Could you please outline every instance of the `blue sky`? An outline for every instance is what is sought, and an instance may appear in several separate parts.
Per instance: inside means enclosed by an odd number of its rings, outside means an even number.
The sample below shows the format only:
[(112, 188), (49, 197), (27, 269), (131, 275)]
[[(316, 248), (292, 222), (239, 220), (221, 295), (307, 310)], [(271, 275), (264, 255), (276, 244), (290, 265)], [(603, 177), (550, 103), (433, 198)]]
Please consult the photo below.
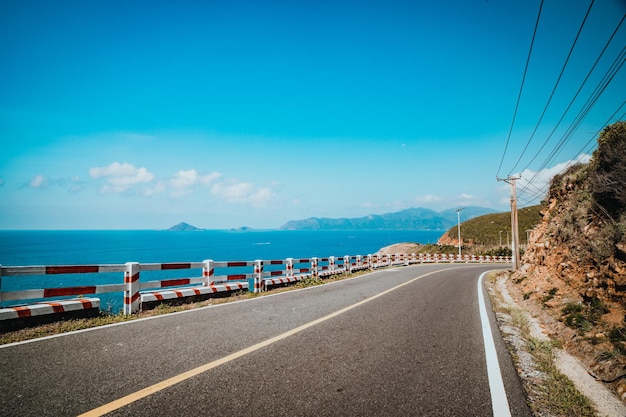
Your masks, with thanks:
[[(574, 96), (626, 12), (625, 0), (596, 0), (546, 112), (538, 123), (590, 4), (580, 0), (545, 0), (515, 121), (511, 126), (540, 2), (508, 0), (250, 2), (232, 1), (0, 1), (0, 229), (163, 229), (182, 220), (203, 228), (276, 228), (291, 219), (314, 217), (356, 217), (422, 206), (437, 210), (473, 205), (508, 211), (510, 186), (495, 179), (522, 172), (520, 204), (536, 204), (549, 177), (580, 156), (586, 161), (603, 126), (625, 116), (626, 68), (619, 69), (588, 111), (580, 113), (601, 82), (626, 45), (626, 23), (621, 26), (574, 101)], [(567, 133), (579, 114), (579, 127)]]

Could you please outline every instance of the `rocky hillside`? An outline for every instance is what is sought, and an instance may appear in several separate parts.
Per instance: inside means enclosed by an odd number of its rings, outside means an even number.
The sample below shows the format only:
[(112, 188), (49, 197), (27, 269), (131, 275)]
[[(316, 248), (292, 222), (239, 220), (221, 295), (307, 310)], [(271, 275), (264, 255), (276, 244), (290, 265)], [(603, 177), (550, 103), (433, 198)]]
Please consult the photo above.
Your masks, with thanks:
[(514, 285), (528, 305), (540, 306), (540, 313), (546, 315), (546, 330), (561, 339), (566, 349), (578, 355), (597, 378), (612, 385), (614, 389), (626, 393), (626, 122), (620, 122), (606, 128), (598, 140), (598, 146), (589, 165), (576, 165), (552, 179), (546, 206), (541, 210), (542, 221), (531, 233), (529, 245), (522, 259), (522, 270), (512, 276)]

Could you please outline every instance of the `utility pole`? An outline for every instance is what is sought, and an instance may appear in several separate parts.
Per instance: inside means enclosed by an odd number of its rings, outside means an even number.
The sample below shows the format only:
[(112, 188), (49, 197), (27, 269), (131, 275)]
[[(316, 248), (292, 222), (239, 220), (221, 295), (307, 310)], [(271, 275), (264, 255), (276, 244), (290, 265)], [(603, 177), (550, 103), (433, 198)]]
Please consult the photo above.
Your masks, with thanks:
[(457, 212), (458, 224), (458, 255), (461, 256), (461, 241), (460, 222), (460, 212), (465, 208), (459, 208), (454, 210)]
[(516, 271), (518, 270), (520, 261), (519, 258), (519, 236), (518, 217), (517, 208), (516, 185), (516, 180), (521, 179), (521, 175), (515, 177), (509, 176), (505, 179), (503, 179), (496, 177), (498, 181), (502, 181), (506, 182), (512, 186), (511, 193), (511, 218), (512, 238), (511, 245), (513, 261), (513, 270)]

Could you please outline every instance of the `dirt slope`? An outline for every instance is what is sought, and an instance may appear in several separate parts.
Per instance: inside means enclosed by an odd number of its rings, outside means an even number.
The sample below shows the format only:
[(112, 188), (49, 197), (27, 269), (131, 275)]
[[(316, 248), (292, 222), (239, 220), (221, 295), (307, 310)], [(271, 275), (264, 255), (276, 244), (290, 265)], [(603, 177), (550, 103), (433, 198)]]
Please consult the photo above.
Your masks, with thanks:
[(512, 284), (525, 302), (526, 307), (542, 318), (546, 331), (560, 340), (568, 351), (578, 357), (595, 377), (607, 383), (626, 400), (626, 208), (623, 202), (623, 191), (626, 187), (626, 177), (614, 176), (626, 167), (626, 123), (621, 122), (606, 128), (599, 140), (599, 146), (589, 165), (577, 165), (552, 180), (547, 203), (541, 212), (542, 222), (530, 233), (530, 243), (523, 257), (521, 270), (512, 276)]

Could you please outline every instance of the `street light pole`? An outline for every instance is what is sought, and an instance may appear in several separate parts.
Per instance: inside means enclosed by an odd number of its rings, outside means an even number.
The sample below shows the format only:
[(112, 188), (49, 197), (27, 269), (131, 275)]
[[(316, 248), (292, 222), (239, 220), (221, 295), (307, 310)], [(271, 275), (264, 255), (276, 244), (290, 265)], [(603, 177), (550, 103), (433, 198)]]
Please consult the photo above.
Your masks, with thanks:
[(461, 256), (461, 241), (460, 222), (460, 211), (461, 211), (465, 208), (459, 208), (454, 210), (457, 212), (458, 224), (458, 255)]

